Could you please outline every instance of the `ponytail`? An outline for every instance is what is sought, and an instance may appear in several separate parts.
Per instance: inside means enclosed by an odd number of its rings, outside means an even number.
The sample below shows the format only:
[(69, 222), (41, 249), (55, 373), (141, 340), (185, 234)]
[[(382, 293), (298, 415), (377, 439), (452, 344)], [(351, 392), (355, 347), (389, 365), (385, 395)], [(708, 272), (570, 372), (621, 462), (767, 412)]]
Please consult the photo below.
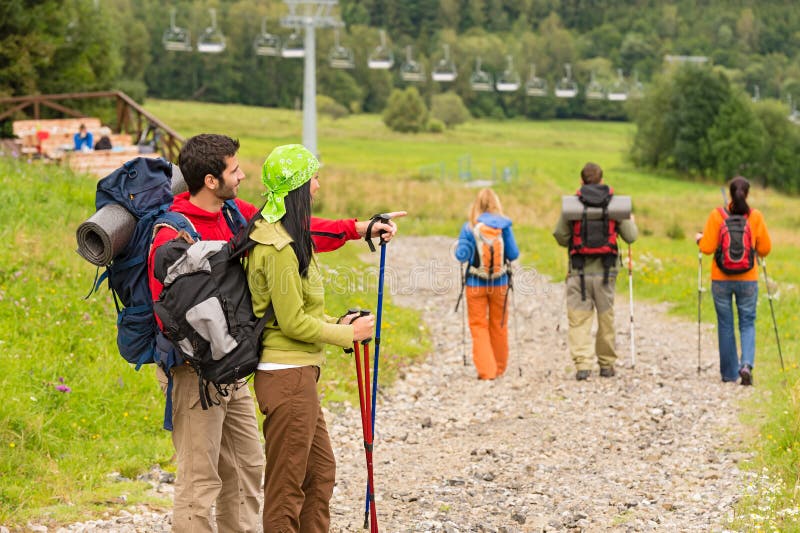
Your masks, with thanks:
[(730, 210), (732, 214), (741, 215), (749, 215), (750, 211), (750, 208), (746, 200), (749, 192), (750, 185), (747, 179), (741, 176), (736, 176), (729, 182), (729, 190), (731, 199)]

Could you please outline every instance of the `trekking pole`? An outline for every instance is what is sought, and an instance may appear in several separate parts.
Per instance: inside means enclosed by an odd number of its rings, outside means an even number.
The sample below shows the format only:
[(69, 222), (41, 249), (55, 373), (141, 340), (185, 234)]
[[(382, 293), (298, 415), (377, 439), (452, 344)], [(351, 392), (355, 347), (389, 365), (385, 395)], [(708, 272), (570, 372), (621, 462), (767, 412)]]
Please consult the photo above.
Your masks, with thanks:
[[(381, 332), (384, 286), (386, 254), (386, 241), (382, 239), (383, 232), (381, 232), (379, 245), (381, 249), (380, 258), (378, 292), (375, 337), (375, 349), (374, 354), (370, 425), (371, 436), (374, 438), (376, 411), (376, 402), (378, 390), (378, 378)], [(371, 234), (372, 226), (377, 222), (388, 223), (392, 216), (388, 214), (378, 214), (373, 216), (367, 229), (365, 238), (368, 242), (372, 251), (375, 251), (374, 246), (371, 240)], [(367, 518), (369, 513), (372, 497), (370, 493), (370, 486), (369, 482), (366, 488), (365, 505), (365, 530), (367, 527)]]
[(698, 341), (698, 352), (697, 371), (699, 375), (701, 371), (701, 316), (702, 294), (703, 290), (702, 285), (702, 251), (698, 251), (698, 335), (697, 333)]
[(633, 282), (632, 267), (632, 256), (631, 245), (628, 243), (628, 268), (629, 290), (630, 327), (629, 331), (630, 333), (630, 352), (632, 368), (635, 368), (635, 339), (634, 316)]
[(783, 377), (783, 381), (785, 385), (785, 369), (783, 360), (781, 347), (775, 314), (774, 312), (773, 299), (769, 286), (769, 280), (766, 267), (766, 259), (763, 257), (759, 257), (759, 261), (761, 264), (764, 276), (767, 293), (770, 307), (776, 341)]
[[(353, 347), (355, 358), (362, 426), (362, 430), (367, 470), (367, 489), (368, 509), (365, 513), (364, 529), (369, 528), (372, 533), (377, 532), (377, 520), (374, 496), (373, 471), (373, 462), (372, 458), (373, 444), (371, 420), (371, 413), (369, 363), (369, 344), (372, 339), (368, 338), (359, 342), (354, 340)], [(360, 310), (360, 316), (366, 316), (370, 312), (366, 310)], [(363, 347), (363, 361), (362, 358), (361, 347)]]

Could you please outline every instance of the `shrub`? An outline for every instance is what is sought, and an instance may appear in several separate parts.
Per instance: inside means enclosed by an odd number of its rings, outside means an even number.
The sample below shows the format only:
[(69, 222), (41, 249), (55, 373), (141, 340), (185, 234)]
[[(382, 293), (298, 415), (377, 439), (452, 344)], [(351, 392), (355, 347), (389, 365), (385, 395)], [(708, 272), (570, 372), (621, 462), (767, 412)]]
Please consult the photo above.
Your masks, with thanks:
[(464, 104), (460, 96), (453, 92), (447, 92), (440, 94), (434, 95), (432, 99), (431, 110), (431, 115), (442, 122), (449, 128), (465, 122), (471, 118), (470, 112)]
[(430, 118), (427, 124), (427, 131), (431, 133), (441, 133), (446, 129), (445, 123), (437, 118)]
[(330, 116), (334, 119), (342, 118), (348, 115), (349, 113), (348, 109), (344, 106), (330, 97), (325, 95), (317, 95), (316, 100), (317, 108), (319, 113)]
[(409, 87), (403, 91), (396, 89), (391, 92), (386, 108), (383, 113), (383, 122), (392, 130), (400, 132), (419, 132), (424, 130), (427, 122), (428, 115), (428, 111), (422, 98), (415, 87)]

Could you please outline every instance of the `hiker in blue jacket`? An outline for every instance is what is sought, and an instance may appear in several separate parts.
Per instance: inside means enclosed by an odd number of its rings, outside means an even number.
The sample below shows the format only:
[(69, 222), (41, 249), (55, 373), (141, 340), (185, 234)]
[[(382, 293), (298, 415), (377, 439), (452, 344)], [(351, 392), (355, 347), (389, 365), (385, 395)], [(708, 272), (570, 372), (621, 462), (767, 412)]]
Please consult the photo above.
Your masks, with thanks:
[(512, 221), (503, 215), (500, 201), (495, 192), (485, 187), (478, 194), (470, 209), (468, 222), (462, 227), (455, 252), (456, 259), (462, 263), (467, 263), (463, 282), (466, 298), (472, 344), (473, 359), (480, 380), (495, 379), (504, 373), (508, 365), (507, 302), (510, 279), (508, 263), (520, 257), (512, 229)]

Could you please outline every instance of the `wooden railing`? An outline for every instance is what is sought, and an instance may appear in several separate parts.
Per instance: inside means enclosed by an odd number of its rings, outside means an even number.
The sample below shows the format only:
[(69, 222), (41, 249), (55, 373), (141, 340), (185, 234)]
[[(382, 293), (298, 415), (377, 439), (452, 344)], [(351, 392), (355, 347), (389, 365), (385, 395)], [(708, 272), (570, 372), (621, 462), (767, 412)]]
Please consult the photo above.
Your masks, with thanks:
[(127, 133), (133, 135), (136, 144), (152, 144), (157, 152), (162, 153), (169, 161), (176, 162), (184, 138), (157, 118), (145, 110), (125, 93), (118, 91), (104, 91), (100, 92), (52, 94), (48, 95), (33, 95), (4, 98), (0, 98), (0, 122), (14, 117), (21, 111), (36, 120), (41, 118), (42, 107), (49, 108), (67, 116), (82, 118), (88, 116), (80, 111), (63, 104), (63, 100), (79, 100), (112, 98), (116, 100), (116, 124), (110, 125), (115, 133)]

